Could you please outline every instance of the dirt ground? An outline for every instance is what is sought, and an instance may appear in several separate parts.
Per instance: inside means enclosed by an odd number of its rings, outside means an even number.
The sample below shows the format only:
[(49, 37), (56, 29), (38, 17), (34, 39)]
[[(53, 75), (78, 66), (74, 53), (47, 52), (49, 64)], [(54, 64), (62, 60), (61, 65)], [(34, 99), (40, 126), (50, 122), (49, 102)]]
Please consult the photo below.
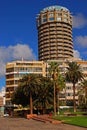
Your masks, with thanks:
[(4, 117), (0, 117), (0, 130), (87, 130), (87, 128), (78, 127), (70, 125), (62, 124), (57, 124), (45, 123), (31, 119), (30, 120), (23, 118), (16, 118)]

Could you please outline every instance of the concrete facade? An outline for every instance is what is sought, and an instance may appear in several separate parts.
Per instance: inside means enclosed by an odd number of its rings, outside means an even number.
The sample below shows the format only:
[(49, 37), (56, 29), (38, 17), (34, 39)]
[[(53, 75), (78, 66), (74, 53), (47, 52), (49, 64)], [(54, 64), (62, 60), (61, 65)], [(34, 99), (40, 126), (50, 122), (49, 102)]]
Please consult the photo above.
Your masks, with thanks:
[[(49, 64), (49, 63), (54, 61), (54, 60), (50, 60), (46, 62), (40, 61), (16, 61), (9, 63), (7, 63), (6, 68), (6, 104), (10, 105), (10, 103), (11, 97), (14, 91), (18, 86), (18, 82), (21, 77), (25, 74), (31, 74), (31, 73), (35, 74), (39, 74), (45, 76), (49, 76), (48, 72)], [(62, 60), (55, 60), (55, 61), (59, 63), (59, 68), (61, 72), (61, 74), (63, 74), (64, 75), (66, 71), (67, 64), (67, 60), (72, 61), (78, 62), (77, 63), (81, 66), (85, 79), (87, 79), (87, 61), (84, 61), (80, 59), (71, 58), (64, 61)], [(61, 93), (62, 95), (60, 99), (61, 100), (65, 100), (72, 101), (73, 99), (73, 92), (72, 83), (67, 83), (66, 81), (66, 86)], [(79, 83), (77, 84), (76, 85), (76, 94), (75, 98), (77, 102), (78, 100), (78, 96), (77, 92), (78, 92), (80, 85), (79, 87)]]
[(0, 116), (3, 116), (4, 115), (4, 111), (5, 101), (5, 87), (3, 87), (0, 93)]
[(11, 105), (10, 99), (11, 101), (11, 97), (14, 91), (18, 86), (18, 82), (20, 78), (21, 78), (26, 74), (37, 74), (41, 75), (46, 76), (46, 74), (45, 70), (46, 66), (45, 62), (41, 61), (16, 61), (8, 63), (7, 62), (6, 69), (6, 103), (7, 105)]

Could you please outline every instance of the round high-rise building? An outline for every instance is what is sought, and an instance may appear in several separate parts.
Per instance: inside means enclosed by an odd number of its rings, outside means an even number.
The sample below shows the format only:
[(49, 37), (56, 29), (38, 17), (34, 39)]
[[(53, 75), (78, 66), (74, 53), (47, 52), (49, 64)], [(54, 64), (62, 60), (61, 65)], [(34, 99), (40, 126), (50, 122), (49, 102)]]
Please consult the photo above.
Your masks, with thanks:
[(49, 6), (51, 7), (44, 8), (37, 16), (37, 21), (38, 37), (38, 56), (39, 60), (59, 60), (73, 57), (73, 50), (72, 33), (72, 17), (69, 10), (67, 8), (60, 6)]

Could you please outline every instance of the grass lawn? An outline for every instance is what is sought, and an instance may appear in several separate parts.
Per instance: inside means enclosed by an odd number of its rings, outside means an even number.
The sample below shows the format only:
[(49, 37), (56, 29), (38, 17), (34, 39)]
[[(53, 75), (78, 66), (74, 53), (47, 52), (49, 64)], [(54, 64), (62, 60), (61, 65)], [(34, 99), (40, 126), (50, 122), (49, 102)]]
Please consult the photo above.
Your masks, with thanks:
[(79, 126), (86, 127), (87, 127), (87, 116), (76, 116), (72, 117), (66, 116), (57, 116), (52, 118), (55, 118), (53, 119), (59, 120), (63, 120), (65, 123)]

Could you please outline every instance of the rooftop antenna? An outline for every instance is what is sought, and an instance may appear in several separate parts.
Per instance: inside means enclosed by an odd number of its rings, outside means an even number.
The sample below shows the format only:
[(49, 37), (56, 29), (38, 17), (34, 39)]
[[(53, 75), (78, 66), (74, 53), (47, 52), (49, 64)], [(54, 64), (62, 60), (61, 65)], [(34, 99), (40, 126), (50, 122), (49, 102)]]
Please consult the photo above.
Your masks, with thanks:
[(23, 57), (22, 56), (22, 61), (24, 61)]

